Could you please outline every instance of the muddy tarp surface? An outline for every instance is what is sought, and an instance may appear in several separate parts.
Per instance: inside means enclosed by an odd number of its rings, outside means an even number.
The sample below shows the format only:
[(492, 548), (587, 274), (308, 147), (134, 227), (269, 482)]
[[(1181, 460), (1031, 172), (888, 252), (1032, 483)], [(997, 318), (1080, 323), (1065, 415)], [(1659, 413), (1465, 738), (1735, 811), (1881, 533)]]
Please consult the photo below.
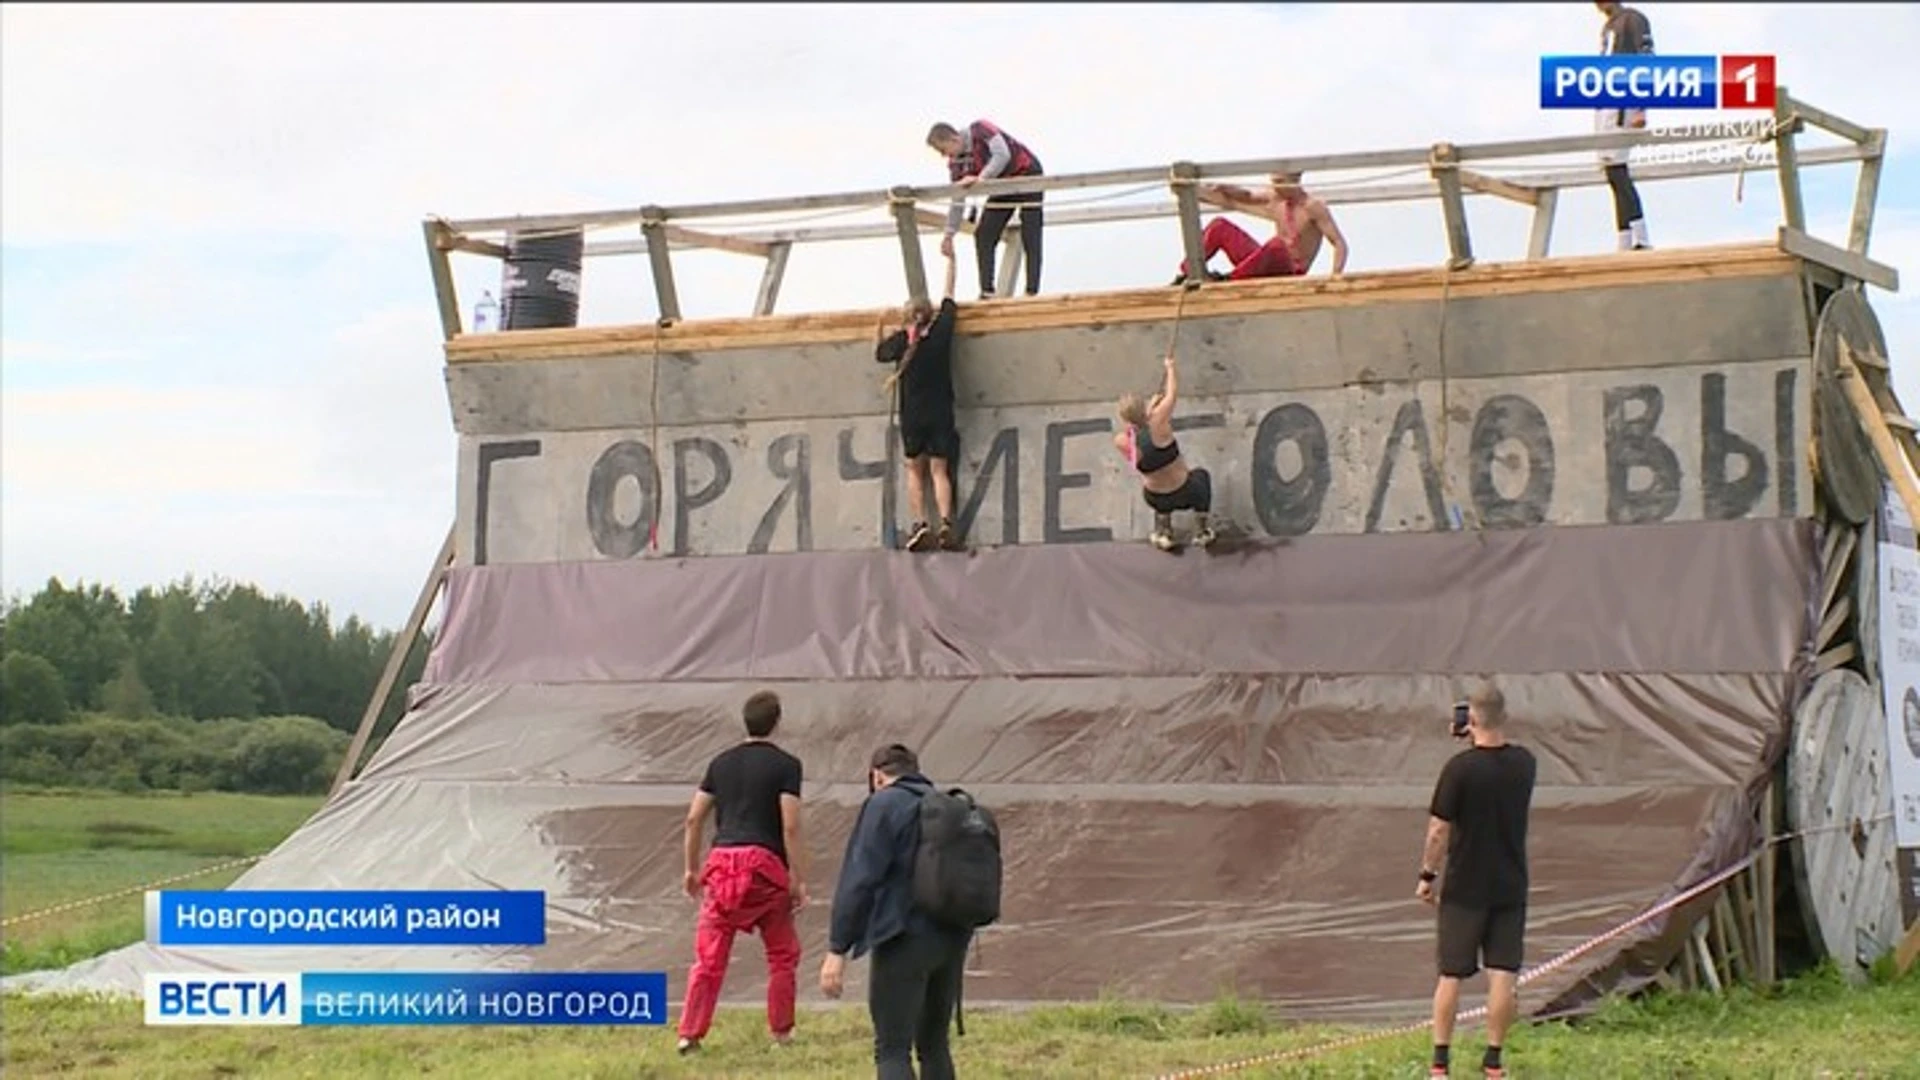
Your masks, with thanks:
[[(681, 818), (706, 760), (740, 739), (739, 704), (754, 689), (777, 688), (787, 708), (778, 740), (803, 758), (815, 895), (828, 896), (873, 747), (895, 739), (916, 746), (935, 781), (966, 786), (1000, 813), (1008, 862), (1004, 922), (983, 933), (968, 980), (970, 1002), (1081, 999), (1108, 992), (1174, 1001), (1205, 1001), (1225, 990), (1267, 998), (1294, 1015), (1358, 1019), (1424, 1016), (1433, 980), (1433, 914), (1411, 896), (1433, 781), (1458, 744), (1445, 735), (1450, 704), (1478, 673), (1499, 675), (1513, 715), (1511, 736), (1538, 754), (1527, 963), (1533, 966), (1628, 918), (1747, 850), (1752, 795), (1802, 682), (1814, 556), (1810, 523), (1764, 521), (1455, 534), (1314, 538), (1227, 555), (1171, 557), (1136, 544), (1006, 548), (969, 556), (881, 552), (471, 568), (454, 572), (448, 618), (411, 711), (359, 779), (237, 885), (244, 888), (540, 888), (550, 893), (550, 943), (542, 949), (402, 950), (125, 950), (40, 983), (126, 984), (151, 967), (665, 969), (677, 996), (690, 960), (694, 905), (679, 893)], [(1529, 1004), (1578, 996), (1660, 943), (1658, 922), (1530, 985)], [(758, 946), (742, 938), (726, 998), (756, 1002), (764, 989)], [(803, 999), (825, 942), (826, 904), (803, 912)], [(856, 1001), (866, 965), (852, 965)]]

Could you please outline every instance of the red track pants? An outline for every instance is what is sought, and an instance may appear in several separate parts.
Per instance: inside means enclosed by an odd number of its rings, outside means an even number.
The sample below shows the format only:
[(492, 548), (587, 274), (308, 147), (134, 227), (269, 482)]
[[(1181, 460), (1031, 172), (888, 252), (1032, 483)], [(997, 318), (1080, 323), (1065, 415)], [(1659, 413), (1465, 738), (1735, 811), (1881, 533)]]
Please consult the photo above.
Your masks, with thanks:
[[(1304, 273), (1286, 244), (1277, 236), (1262, 244), (1225, 217), (1216, 217), (1209, 222), (1203, 233), (1203, 259), (1211, 259), (1215, 253), (1224, 251), (1235, 266), (1228, 277), (1234, 280), (1278, 276), (1296, 276)], [(1183, 274), (1187, 271), (1184, 259), (1179, 270)]]
[(773, 852), (758, 846), (714, 848), (709, 854), (702, 874), (703, 896), (696, 932), (695, 961), (691, 969), (679, 1028), (681, 1038), (702, 1039), (709, 1030), (725, 977), (735, 934), (759, 932), (768, 963), (767, 1016), (770, 1030), (777, 1036), (790, 1032), (794, 1025), (797, 969), (802, 949), (794, 924), (787, 868)]

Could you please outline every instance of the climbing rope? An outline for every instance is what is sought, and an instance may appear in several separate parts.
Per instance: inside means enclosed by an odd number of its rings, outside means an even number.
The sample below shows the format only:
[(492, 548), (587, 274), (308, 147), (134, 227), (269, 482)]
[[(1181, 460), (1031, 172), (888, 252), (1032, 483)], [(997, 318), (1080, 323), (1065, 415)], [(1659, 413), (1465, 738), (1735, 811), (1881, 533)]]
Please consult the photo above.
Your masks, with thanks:
[(264, 853), (219, 863), (136, 886), (117, 890), (8, 917), (0, 921), (0, 927), (7, 927), (61, 913), (81, 909), (123, 897), (141, 894), (161, 887), (252, 864), (264, 857)]
[(1446, 349), (1446, 333), (1454, 268), (1450, 257), (1443, 269), (1441, 304), (1438, 323), (1437, 348), (1440, 377), (1440, 414), (1438, 420), (1438, 469), (1443, 494), (1450, 517), (1447, 524), (1450, 530), (1464, 527), (1471, 511), (1472, 528), (1479, 529), (1482, 524), (1470, 503), (1463, 505), (1459, 500), (1451, 482), (1450, 462), (1448, 456), (1450, 420), (1450, 381)]
[[(1516, 985), (1524, 985), (1568, 964), (1582, 956), (1713, 889), (1747, 869), (1775, 845), (1818, 833), (1853, 829), (1855, 822), (1841, 822), (1784, 833), (1767, 839), (1739, 861), (1669, 899), (1517, 976)], [(1340, 1050), (1421, 1032), (1432, 1026), (1429, 1020), (1342, 1037), (1313, 1045), (1159, 1075), (1155, 1080), (1180, 1080), (1231, 1073), (1258, 1066), (1301, 1060)], [(1455, 1024), (1464, 1025), (1485, 1017), (1489, 1008), (1483, 1005), (1457, 1015)], [(1893, 815), (1889, 811), (1859, 824), (1868, 825), (1890, 820)]]

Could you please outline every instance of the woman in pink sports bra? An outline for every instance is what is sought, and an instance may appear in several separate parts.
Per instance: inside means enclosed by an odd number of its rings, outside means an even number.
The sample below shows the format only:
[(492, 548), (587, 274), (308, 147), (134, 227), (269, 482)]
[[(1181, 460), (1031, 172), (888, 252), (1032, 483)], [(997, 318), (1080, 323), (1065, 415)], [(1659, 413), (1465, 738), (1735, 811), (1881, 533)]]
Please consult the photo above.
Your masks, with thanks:
[(1185, 509), (1195, 513), (1197, 526), (1192, 541), (1208, 548), (1216, 538), (1210, 523), (1211, 477), (1205, 468), (1191, 468), (1184, 462), (1171, 422), (1177, 398), (1176, 358), (1170, 353), (1164, 358), (1164, 387), (1145, 401), (1132, 392), (1119, 398), (1118, 415), (1126, 426), (1115, 435), (1115, 447), (1141, 475), (1144, 499), (1155, 514), (1155, 526), (1150, 540), (1161, 551), (1175, 551), (1180, 545), (1172, 530), (1172, 514)]

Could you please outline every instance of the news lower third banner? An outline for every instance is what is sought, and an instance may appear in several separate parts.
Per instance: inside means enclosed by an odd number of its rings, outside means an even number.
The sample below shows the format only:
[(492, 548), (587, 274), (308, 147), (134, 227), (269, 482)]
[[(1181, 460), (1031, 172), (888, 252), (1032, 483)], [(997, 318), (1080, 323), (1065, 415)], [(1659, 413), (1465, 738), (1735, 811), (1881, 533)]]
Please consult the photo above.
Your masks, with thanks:
[(1544, 109), (1774, 109), (1777, 94), (1774, 56), (1724, 55), (1672, 55), (1542, 56), (1540, 62), (1540, 107)]
[(546, 941), (544, 892), (538, 891), (310, 891), (230, 890), (226, 891), (149, 891), (146, 895), (146, 941), (158, 946), (363, 945), (543, 945)]
[(666, 973), (424, 973), (420, 972), (194, 973), (148, 973), (144, 977), (145, 1022), (150, 1025), (195, 1026), (587, 1025), (665, 1025), (668, 1017)]

